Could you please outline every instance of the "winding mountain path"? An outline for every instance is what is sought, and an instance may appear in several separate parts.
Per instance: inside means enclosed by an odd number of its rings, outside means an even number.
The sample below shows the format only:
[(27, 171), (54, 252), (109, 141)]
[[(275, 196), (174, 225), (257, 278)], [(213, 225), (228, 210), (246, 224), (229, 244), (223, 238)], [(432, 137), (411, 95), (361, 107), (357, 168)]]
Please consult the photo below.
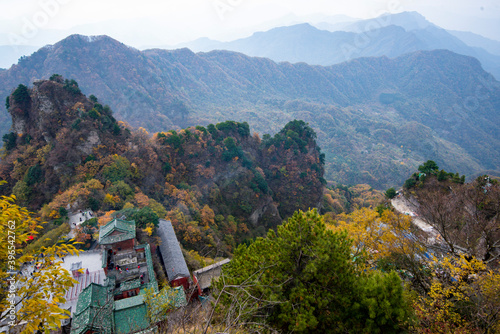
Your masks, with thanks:
[(434, 227), (427, 223), (422, 219), (415, 214), (416, 209), (414, 205), (410, 202), (401, 194), (391, 200), (391, 205), (399, 212), (411, 216), (413, 223), (423, 231), (429, 233), (430, 237), (427, 242), (433, 242), (437, 239), (441, 238), (439, 233)]

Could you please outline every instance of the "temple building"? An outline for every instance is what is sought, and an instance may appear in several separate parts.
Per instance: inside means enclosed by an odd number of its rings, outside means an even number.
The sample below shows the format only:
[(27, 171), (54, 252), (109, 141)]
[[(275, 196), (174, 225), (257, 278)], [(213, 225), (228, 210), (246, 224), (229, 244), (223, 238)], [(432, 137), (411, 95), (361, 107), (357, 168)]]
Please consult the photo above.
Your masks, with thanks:
[(155, 307), (153, 302), (148, 314), (148, 305), (145, 301), (146, 293), (152, 293), (157, 298), (170, 298), (174, 307), (186, 306), (186, 296), (183, 288), (166, 289), (159, 291), (153, 267), (151, 252), (149, 244), (139, 245), (136, 239), (136, 225), (134, 221), (128, 221), (120, 219), (115, 219), (100, 228), (99, 235), (99, 243), (102, 248), (102, 268), (106, 276), (102, 284), (91, 283), (83, 289), (79, 295), (71, 326), (71, 334), (111, 333), (126, 334), (142, 332), (146, 333), (155, 329), (155, 324), (164, 318), (156, 316), (151, 318), (151, 314), (161, 314), (151, 309)]

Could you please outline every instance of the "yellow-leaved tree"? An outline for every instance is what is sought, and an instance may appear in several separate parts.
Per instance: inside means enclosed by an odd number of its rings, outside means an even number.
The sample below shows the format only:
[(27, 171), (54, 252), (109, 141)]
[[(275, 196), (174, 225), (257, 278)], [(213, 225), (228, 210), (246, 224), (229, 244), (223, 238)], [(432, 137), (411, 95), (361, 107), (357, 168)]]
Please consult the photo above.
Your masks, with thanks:
[(331, 221), (327, 215), (328, 229), (335, 231), (346, 230), (353, 241), (353, 255), (359, 255), (364, 253), (369, 261), (375, 261), (389, 256), (394, 253), (411, 253), (417, 250), (422, 251), (423, 249), (417, 241), (414, 228), (413, 228), (409, 217), (395, 213), (389, 210), (385, 210), (381, 215), (376, 211), (370, 208), (363, 208), (354, 211), (348, 215), (344, 213), (336, 216), (336, 220)]
[(363, 263), (369, 268), (375, 267), (384, 271), (397, 270), (404, 278), (409, 278), (414, 289), (425, 292), (430, 286), (429, 272), (422, 259), (426, 258), (425, 235), (412, 224), (410, 217), (387, 210), (384, 210), (381, 214), (370, 208), (361, 208), (349, 214), (339, 214), (333, 219), (326, 214), (327, 228), (335, 232), (345, 230), (353, 241), (351, 251), (354, 256), (365, 258), (365, 262), (359, 261), (359, 266)]
[(414, 307), (420, 325), (414, 329), (416, 333), (500, 333), (500, 274), (498, 270), (488, 269), (485, 263), (469, 255), (463, 254), (459, 256), (447, 255), (440, 258), (433, 258), (430, 264), (433, 269), (433, 278), (431, 287), (428, 293), (419, 297), (414, 303)]
[(0, 196), (0, 324), (11, 326), (22, 325), (22, 333), (35, 333), (39, 330), (46, 333), (61, 326), (61, 320), (69, 317), (69, 311), (62, 309), (59, 305), (65, 302), (65, 291), (76, 283), (69, 272), (61, 267), (60, 259), (68, 254), (77, 254), (78, 252), (73, 245), (59, 242), (50, 247), (42, 247), (31, 252), (24, 252), (27, 243), (36, 238), (37, 232), (41, 227), (39, 220), (35, 219), (28, 210), (15, 204), (15, 196)]
[(416, 333), (500, 333), (500, 272), (494, 263), (491, 269), (483, 262), (470, 255), (463, 254), (459, 256), (448, 254), (437, 258), (428, 253), (425, 244), (425, 235), (419, 236), (420, 231), (412, 225), (409, 217), (386, 210), (379, 214), (370, 208), (363, 208), (348, 214), (341, 214), (332, 219), (327, 214), (327, 228), (334, 231), (345, 230), (353, 241), (351, 253), (366, 260), (365, 265), (386, 271), (397, 270), (418, 294), (414, 299), (413, 306), (417, 320), (411, 329)]

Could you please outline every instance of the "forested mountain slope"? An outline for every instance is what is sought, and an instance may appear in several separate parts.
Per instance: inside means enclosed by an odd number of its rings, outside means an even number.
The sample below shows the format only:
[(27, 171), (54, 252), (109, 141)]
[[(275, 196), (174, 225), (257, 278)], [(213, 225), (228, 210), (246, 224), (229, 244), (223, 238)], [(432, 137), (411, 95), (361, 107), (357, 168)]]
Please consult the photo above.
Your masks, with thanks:
[[(74, 35), (52, 46), (45, 47), (6, 71), (0, 72), (0, 95), (8, 96), (19, 83), (29, 85), (34, 79), (50, 77), (54, 72), (77, 80), (84, 93), (98, 95), (103, 104), (109, 104), (117, 117), (136, 127), (141, 126), (150, 131), (161, 131), (219, 122), (229, 119), (248, 123), (256, 132), (275, 134), (289, 121), (297, 118), (308, 122), (318, 135), (318, 142), (326, 154), (326, 178), (346, 184), (367, 183), (378, 188), (399, 184), (423, 161), (431, 158), (447, 169), (469, 174), (485, 169), (500, 169), (500, 84), (484, 70), (476, 59), (441, 50), (415, 52), (396, 58), (363, 58), (328, 67), (274, 62), (268, 59), (251, 57), (228, 51), (218, 51), (195, 54), (187, 49), (138, 51), (105, 36), (91, 38)], [(4, 109), (1, 113), (3, 134), (11, 124)]]
[(252, 135), (248, 124), (229, 121), (221, 123), (156, 133), (152, 137), (143, 130), (132, 131), (122, 122), (116, 120), (109, 107), (101, 105), (95, 96), (85, 97), (80, 91), (76, 82), (54, 74), (50, 80), (36, 81), (30, 89), (20, 84), (8, 98), (9, 112), (13, 121), (13, 132), (4, 137), (4, 152), (0, 166), (0, 179), (9, 183), (0, 187), (1, 194), (15, 194), (19, 203), (39, 212), (44, 219), (59, 219), (69, 212), (88, 208), (101, 213), (122, 210), (126, 216), (136, 219), (142, 228), (158, 219), (167, 217), (172, 220), (183, 243), (190, 249), (199, 250), (204, 247), (212, 247), (214, 257), (230, 253), (235, 245), (246, 239), (261, 235), (297, 210), (320, 206), (324, 189), (324, 157), (316, 143), (314, 131), (302, 121), (291, 121), (273, 137), (267, 137), (262, 141), (257, 134)]

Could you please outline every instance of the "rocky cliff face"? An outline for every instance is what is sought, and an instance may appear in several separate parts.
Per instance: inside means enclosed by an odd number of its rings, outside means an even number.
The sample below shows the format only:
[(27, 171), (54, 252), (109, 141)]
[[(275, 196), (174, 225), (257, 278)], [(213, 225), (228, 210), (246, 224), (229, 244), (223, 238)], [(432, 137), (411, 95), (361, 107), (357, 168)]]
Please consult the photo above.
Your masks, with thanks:
[[(38, 80), (30, 87), (20, 84), (5, 101), (12, 120), (11, 132), (4, 137), (5, 156), (0, 167), (0, 178), (9, 181), (10, 188), (5, 191), (15, 190), (27, 204), (34, 207), (74, 181), (76, 168), (93, 154), (95, 149), (108, 142), (119, 143), (124, 141), (121, 131), (109, 108), (98, 103), (96, 98), (89, 99), (81, 93), (75, 80), (64, 80), (61, 76), (55, 75), (49, 80)], [(112, 152), (104, 149), (103, 156)]]
[(12, 131), (19, 136), (29, 136), (35, 139), (39, 139), (43, 138), (46, 142), (50, 142), (54, 140), (58, 131), (63, 124), (71, 123), (81, 116), (82, 112), (92, 109), (93, 103), (80, 93), (76, 86), (72, 87), (68, 82), (66, 85), (62, 79), (56, 77), (57, 80), (39, 80), (34, 82), (32, 89), (20, 84), (9, 98), (9, 112), (12, 118)]
[[(0, 96), (7, 96), (18, 83), (29, 84), (36, 78), (47, 78), (54, 73), (70, 76), (80, 82), (83, 91), (97, 95), (114, 109), (118, 117), (132, 125), (156, 132), (224, 121), (229, 119), (248, 122), (255, 132), (276, 134), (289, 120), (302, 119), (318, 132), (318, 141), (325, 151), (326, 179), (345, 184), (368, 183), (375, 188), (384, 189), (400, 184), (424, 161), (432, 159), (448, 170), (455, 170), (467, 174), (486, 169), (499, 169), (500, 83), (483, 70), (476, 59), (441, 50), (416, 52), (395, 58), (362, 58), (346, 63), (325, 67), (273, 62), (268, 59), (248, 57), (234, 52), (218, 51), (196, 54), (188, 50), (136, 50), (108, 37), (90, 39), (83, 36), (71, 36), (55, 45), (43, 48), (6, 71), (0, 72)], [(11, 123), (0, 104), (0, 134), (6, 133)], [(428, 129), (429, 136), (422, 140), (421, 132), (412, 130)]]
[[(44, 217), (54, 218), (62, 208), (82, 209), (90, 207), (95, 211), (123, 210), (121, 214), (130, 215), (146, 206), (163, 218), (171, 219), (181, 241), (187, 248), (201, 250), (207, 245), (228, 254), (242, 241), (265, 234), (268, 228), (273, 228), (296, 210), (319, 206), (323, 190), (324, 157), (316, 143), (314, 131), (303, 121), (292, 121), (273, 138), (266, 138), (262, 141), (257, 134), (251, 135), (249, 124), (231, 121), (162, 132), (151, 135), (142, 129), (133, 132), (123, 123), (115, 120), (109, 107), (101, 105), (93, 95), (88, 98), (81, 94), (76, 82), (53, 76), (51, 80), (37, 81), (29, 88), (20, 84), (10, 96), (7, 103), (13, 126), (12, 131), (4, 139), (5, 154), (0, 164), (0, 179), (8, 180), (8, 186), (0, 187), (0, 194), (14, 193), (20, 204), (41, 212)], [(146, 210), (141, 213), (150, 218)]]

